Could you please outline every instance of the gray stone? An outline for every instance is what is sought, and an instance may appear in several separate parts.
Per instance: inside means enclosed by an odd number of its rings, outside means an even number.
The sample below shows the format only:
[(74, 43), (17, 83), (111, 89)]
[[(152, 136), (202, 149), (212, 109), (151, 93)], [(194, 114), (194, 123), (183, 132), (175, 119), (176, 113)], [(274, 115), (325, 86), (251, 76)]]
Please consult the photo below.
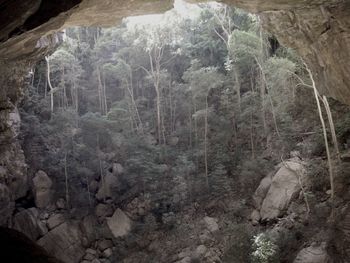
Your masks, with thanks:
[(124, 169), (122, 165), (119, 163), (114, 163), (113, 166), (113, 174), (118, 175), (120, 175), (124, 173)]
[(35, 203), (38, 208), (46, 208), (51, 202), (51, 194), (52, 181), (45, 172), (41, 171), (38, 171), (33, 179), (34, 190), (35, 198)]
[(61, 210), (66, 208), (66, 202), (63, 198), (59, 198), (56, 202), (56, 206), (58, 210), (59, 209)]
[(260, 212), (256, 210), (253, 210), (252, 214), (251, 212), (251, 221), (253, 225), (255, 225), (259, 224), (260, 218), (261, 220)]
[(84, 260), (91, 261), (95, 259), (97, 257), (95, 255), (87, 253), (86, 255), (85, 253)]
[(207, 248), (205, 245), (199, 245), (196, 249), (195, 254), (197, 255), (195, 256), (202, 257), (206, 254), (206, 253), (208, 249)]
[(87, 215), (89, 216), (84, 217), (80, 225), (83, 235), (87, 238), (88, 242), (89, 243), (95, 241), (95, 240), (97, 236), (96, 230), (98, 223), (96, 217), (92, 215)]
[(96, 195), (96, 198), (101, 201), (102, 201), (107, 198), (113, 198), (118, 190), (119, 186), (120, 188), (120, 183), (117, 177), (111, 173), (108, 173), (102, 178), (101, 179), (98, 191)]
[(270, 174), (268, 175), (262, 179), (260, 183), (253, 196), (253, 204), (256, 209), (260, 210), (262, 203), (267, 194), (271, 184), (272, 180), (272, 175)]
[(94, 255), (97, 255), (98, 253), (96, 250), (89, 248), (87, 250), (86, 248), (86, 253)]
[(40, 221), (39, 214), (36, 208), (30, 208), (17, 213), (14, 217), (14, 224), (13, 228), (23, 233), (28, 237), (34, 241), (35, 241), (40, 237), (46, 234), (48, 231), (44, 223)]
[(218, 222), (217, 224), (218, 219), (207, 216), (202, 220), (204, 220), (206, 227), (209, 231), (213, 233), (218, 231), (219, 229)]
[(108, 248), (103, 251), (103, 256), (106, 258), (108, 258), (112, 256), (113, 252), (112, 248)]
[(101, 203), (97, 205), (95, 209), (95, 215), (100, 218), (102, 217), (103, 218), (113, 215), (113, 210), (111, 205), (109, 204), (101, 204)]
[(107, 219), (107, 223), (109, 228), (115, 237), (121, 237), (127, 235), (131, 230), (132, 222), (129, 218), (121, 209), (117, 209), (114, 213), (112, 217), (108, 218)]
[(108, 239), (103, 239), (105, 240), (100, 240), (98, 243), (98, 249), (101, 251), (103, 251), (107, 249), (108, 248), (109, 248), (113, 247), (113, 243), (112, 241)]
[(51, 215), (47, 221), (47, 225), (50, 230), (56, 227), (61, 224), (65, 221), (64, 215), (62, 214), (55, 214)]
[(260, 213), (262, 220), (268, 220), (276, 218), (282, 215), (287, 209), (289, 204), (293, 197), (299, 195), (300, 187), (298, 175), (303, 173), (304, 169), (302, 164), (295, 162), (291, 162), (289, 161), (284, 163), (288, 166), (287, 167), (283, 165), (274, 176), (272, 180), (271, 185), (261, 207)]
[(323, 243), (321, 245), (317, 245), (315, 244), (309, 247), (302, 249), (298, 254), (293, 263), (330, 263), (332, 262), (326, 250), (326, 245), (327, 244)]
[(74, 263), (78, 262), (84, 256), (85, 252), (81, 242), (82, 238), (79, 228), (78, 224), (72, 221), (70, 222), (65, 222), (48, 232), (47, 234), (37, 241), (37, 244), (43, 247), (47, 252), (60, 259), (66, 263)]

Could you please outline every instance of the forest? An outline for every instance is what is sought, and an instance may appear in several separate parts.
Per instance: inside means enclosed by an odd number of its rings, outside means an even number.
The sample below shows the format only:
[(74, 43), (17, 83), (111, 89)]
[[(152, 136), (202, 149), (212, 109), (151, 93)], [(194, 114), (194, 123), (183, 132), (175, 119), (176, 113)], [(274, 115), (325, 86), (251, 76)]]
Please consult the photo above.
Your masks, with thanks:
[[(61, 43), (55, 51), (47, 54), (32, 70), (28, 80), (28, 86), (20, 111), (22, 120), (21, 139), (29, 171), (33, 178), (39, 169), (45, 171), (55, 183), (54, 200), (60, 201), (70, 220), (79, 220), (94, 212), (98, 219), (96, 224), (102, 227), (116, 208), (129, 211), (134, 202), (143, 203), (142, 209), (129, 216), (136, 223), (134, 236), (123, 243), (129, 250), (115, 246), (114, 260), (130, 259), (122, 262), (172, 262), (164, 251), (148, 251), (148, 256), (131, 257), (129, 253), (138, 254), (133, 249), (141, 236), (155, 231), (177, 233), (177, 215), (190, 214), (193, 218), (227, 213), (227, 233), (240, 233), (238, 238), (227, 235), (220, 243), (225, 245), (218, 254), (221, 261), (208, 256), (200, 261), (175, 261), (185, 262), (290, 262), (290, 255), (297, 252), (295, 242), (277, 241), (267, 235), (259, 236), (275, 222), (266, 222), (256, 228), (246, 222), (253, 205), (251, 198), (261, 179), (276, 169), (277, 165), (293, 157), (308, 161), (308, 177), (301, 183), (302, 203), (306, 200), (308, 212), (313, 211), (321, 192), (330, 189), (331, 203), (337, 186), (332, 177), (339, 172), (340, 152), (347, 149), (348, 124), (348, 107), (318, 94), (312, 75), (305, 63), (293, 50), (285, 47), (272, 35), (263, 29), (259, 17), (235, 8), (219, 4), (189, 5), (188, 15), (182, 14), (176, 9), (144, 19), (127, 18), (119, 25), (111, 28), (89, 27), (71, 27), (60, 33)], [(225, 198), (237, 206), (228, 213), (220, 205)], [(293, 233), (292, 241), (300, 234)], [(306, 234), (300, 240), (308, 239)]]

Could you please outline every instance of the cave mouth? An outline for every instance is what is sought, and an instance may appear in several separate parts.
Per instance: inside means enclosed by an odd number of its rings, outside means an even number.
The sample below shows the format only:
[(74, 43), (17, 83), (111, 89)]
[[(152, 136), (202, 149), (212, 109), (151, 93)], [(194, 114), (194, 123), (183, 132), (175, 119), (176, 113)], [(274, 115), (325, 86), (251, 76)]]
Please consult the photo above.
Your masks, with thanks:
[[(329, 194), (324, 194), (329, 182), (326, 177), (325, 150), (320, 141), (322, 134), (312, 91), (312, 79), (307, 68), (295, 51), (282, 45), (275, 36), (263, 30), (259, 16), (217, 3), (195, 5), (178, 2), (176, 8), (162, 15), (130, 17), (113, 27), (70, 27), (51, 36), (57, 46), (54, 51), (42, 38), (37, 45), (39, 54), (47, 47), (48, 52), (35, 64), (25, 78), (24, 97), (17, 110), (10, 101), (5, 108), (10, 120), (11, 132), (18, 141), (12, 153), (23, 151), (27, 166), (28, 184), (22, 184), (21, 179), (15, 178), (11, 185), (16, 197), (14, 214), (9, 205), (11, 227), (23, 233), (50, 254), (67, 263), (84, 262), (206, 262), (259, 261), (263, 257), (284, 262), (303, 256), (302, 246), (310, 241), (303, 231), (308, 222), (320, 221), (308, 230), (313, 236), (327, 219)], [(348, 149), (347, 107), (334, 101), (329, 101), (336, 114), (335, 126), (340, 127), (341, 151)], [(317, 245), (306, 250), (326, 258), (328, 237), (317, 239)], [(323, 214), (310, 215), (306, 195), (311, 194), (323, 207)], [(39, 248), (23, 241), (19, 246), (39, 260), (44, 255)], [(308, 174), (302, 189), (293, 186), (300, 184), (299, 174), (308, 169), (305, 159), (315, 172)], [(280, 189), (272, 184), (272, 179), (286, 187), (286, 196), (279, 196)], [(16, 234), (3, 230), (10, 239), (24, 240)], [(32, 20), (28, 20), (26, 31), (35, 27)], [(260, 252), (267, 245), (269, 253)]]

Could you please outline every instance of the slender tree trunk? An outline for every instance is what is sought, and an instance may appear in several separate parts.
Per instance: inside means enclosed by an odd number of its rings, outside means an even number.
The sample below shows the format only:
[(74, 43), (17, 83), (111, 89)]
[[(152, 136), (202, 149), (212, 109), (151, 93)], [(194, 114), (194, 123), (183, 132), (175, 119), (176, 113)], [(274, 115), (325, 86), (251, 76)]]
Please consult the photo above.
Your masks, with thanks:
[(104, 115), (107, 115), (108, 109), (107, 101), (106, 92), (106, 87), (105, 78), (103, 74), (103, 103)]
[(156, 87), (156, 99), (157, 115), (157, 119), (158, 135), (158, 142), (161, 146), (162, 143), (161, 142), (161, 124), (160, 107), (160, 100), (159, 87)]
[(143, 129), (143, 124), (141, 120), (137, 106), (135, 101), (133, 89), (132, 80), (132, 71), (130, 71), (130, 86), (129, 83), (126, 79), (126, 86), (134, 109), (136, 117), (138, 121), (138, 124), (136, 126), (140, 128), (141, 133), (143, 134), (144, 130)]
[(334, 123), (332, 115), (328, 101), (326, 96), (323, 96), (322, 101), (326, 110), (327, 116), (329, 123), (331, 133), (334, 147), (335, 147), (336, 155), (338, 160), (340, 161), (340, 153), (338, 145)]
[(328, 141), (326, 128), (325, 121), (324, 122), (322, 111), (319, 100), (319, 96), (314, 79), (311, 70), (307, 67), (306, 67), (312, 82), (312, 86), (314, 91), (314, 95), (316, 100), (319, 116), (321, 122), (324, 138), (328, 163), (329, 172), (331, 189), (331, 194), (332, 210), (332, 214), (331, 215), (333, 219), (334, 213), (334, 183), (333, 168), (331, 160), (331, 156)]
[(69, 182), (68, 178), (67, 163), (67, 152), (65, 152), (64, 160), (64, 164), (65, 180), (65, 185), (66, 191), (65, 196), (66, 194), (66, 199), (67, 207), (70, 208), (70, 204), (69, 191)]
[(237, 94), (238, 108), (239, 112), (241, 112), (241, 86), (240, 79), (237, 67), (235, 65), (233, 68), (234, 73), (236, 90)]
[(255, 150), (254, 145), (253, 130), (253, 115), (251, 111), (250, 116), (250, 133), (251, 147), (252, 155), (252, 159), (255, 159)]
[(101, 74), (99, 66), (97, 67), (98, 87), (98, 91), (99, 103), (99, 107), (101, 115), (104, 115), (103, 106), (103, 102), (102, 85)]
[[(194, 122), (195, 134), (195, 148), (198, 149), (198, 127), (197, 118), (194, 118)], [(198, 154), (196, 154), (196, 171), (200, 170), (199, 169), (199, 163)], [(195, 101), (194, 104), (194, 112), (196, 112), (197, 111)]]
[(50, 89), (50, 105), (51, 113), (53, 113), (54, 107), (53, 86), (52, 88), (50, 77), (50, 66), (49, 59), (46, 55), (45, 59), (47, 63), (47, 81), (49, 85)]
[(190, 104), (189, 111), (189, 148), (192, 152), (192, 104)]
[(36, 87), (36, 90), (38, 95), (40, 91), (39, 90), (41, 82), (42, 77), (40, 73), (39, 75), (39, 79)]
[(205, 167), (206, 185), (209, 190), (208, 172), (208, 154), (207, 152), (208, 142), (207, 138), (208, 134), (208, 95), (206, 95), (206, 105), (205, 116), (205, 120), (204, 143), (204, 151), (205, 163)]

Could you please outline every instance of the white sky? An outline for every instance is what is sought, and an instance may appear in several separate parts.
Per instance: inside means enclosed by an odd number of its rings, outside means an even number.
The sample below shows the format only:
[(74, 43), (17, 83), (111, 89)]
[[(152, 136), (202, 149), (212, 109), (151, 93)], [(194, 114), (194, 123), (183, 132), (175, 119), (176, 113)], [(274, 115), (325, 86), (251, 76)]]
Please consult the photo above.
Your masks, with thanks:
[[(195, 4), (191, 4), (187, 3), (183, 0), (175, 0), (174, 3), (174, 9), (178, 14), (180, 16), (188, 18), (194, 18), (199, 15), (200, 8)], [(152, 15), (136, 16), (127, 18), (127, 20), (130, 25), (130, 26), (134, 26), (137, 24), (156, 24), (160, 22), (163, 16), (163, 14), (158, 14), (156, 15)], [(217, 2), (212, 2), (213, 7), (214, 7), (221, 4), (215, 3)]]

